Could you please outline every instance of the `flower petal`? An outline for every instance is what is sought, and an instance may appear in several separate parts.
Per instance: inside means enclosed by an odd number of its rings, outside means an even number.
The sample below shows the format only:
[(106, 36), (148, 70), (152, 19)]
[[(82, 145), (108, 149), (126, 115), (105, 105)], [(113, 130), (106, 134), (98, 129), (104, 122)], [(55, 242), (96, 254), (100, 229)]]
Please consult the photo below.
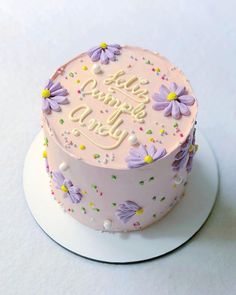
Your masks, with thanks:
[(102, 49), (100, 59), (102, 64), (108, 64), (109, 63), (109, 59), (105, 51), (103, 50)]
[(178, 86), (175, 92), (177, 95), (178, 96), (183, 95), (185, 91), (185, 86)]
[(178, 171), (184, 167), (184, 165), (186, 162), (188, 155), (187, 153), (183, 158), (179, 160), (175, 160), (172, 164), (172, 167), (174, 171)]
[(53, 172), (53, 181), (55, 182), (60, 186), (62, 186), (64, 182), (65, 179), (63, 175), (60, 171), (56, 171), (58, 172)]
[(102, 49), (101, 48), (97, 48), (99, 49), (95, 50), (91, 56), (91, 60), (94, 62), (98, 61), (99, 60), (100, 60)]
[(120, 50), (115, 47), (113, 47), (109, 45), (107, 48), (108, 49), (116, 55), (119, 55), (120, 54)]
[(164, 115), (166, 116), (170, 116), (172, 111), (172, 107), (173, 103), (172, 105), (173, 102), (174, 101), (170, 102), (168, 106), (164, 109)]
[(117, 49), (121, 49), (121, 46), (118, 44), (111, 44), (107, 46), (109, 47), (113, 47)]
[(127, 223), (132, 217), (133, 216), (135, 215), (136, 211), (141, 209), (142, 208), (135, 203), (131, 201), (125, 201), (124, 203), (119, 205), (118, 209), (116, 210), (116, 214), (117, 218), (121, 220), (123, 223)]
[(142, 143), (139, 148), (140, 156), (142, 157), (146, 157), (144, 156), (148, 155), (147, 151), (144, 145)]
[(77, 187), (76, 189), (73, 185), (69, 190), (70, 197), (72, 202), (74, 203), (78, 203), (80, 202), (82, 198), (82, 194), (79, 192), (77, 192)]
[(136, 149), (132, 148), (132, 150), (131, 148), (129, 152), (130, 156), (131, 156), (135, 158), (139, 158), (137, 159), (141, 158), (140, 154), (139, 149)]
[(50, 78), (49, 81), (47, 85), (46, 84), (45, 89), (49, 89), (53, 84), (52, 80)]
[(59, 96), (64, 96), (68, 95), (68, 93), (66, 89), (60, 88), (62, 89), (59, 89), (55, 91), (51, 91), (51, 97), (54, 96), (61, 95)]
[(153, 159), (156, 160), (160, 159), (161, 158), (167, 154), (165, 153), (167, 153), (165, 148), (161, 147), (159, 147), (154, 155)]
[(184, 105), (186, 104), (180, 103), (179, 102), (180, 113), (185, 116), (189, 116), (191, 113), (188, 107), (189, 106)]
[(97, 49), (101, 49), (99, 48), (101, 47), (97, 46), (92, 48), (88, 51), (88, 55), (91, 57), (95, 50), (96, 51)]
[(153, 159), (156, 152), (156, 149), (154, 144), (152, 144), (148, 149), (148, 155), (150, 155)]
[(46, 114), (50, 114), (51, 112), (50, 103), (49, 105), (48, 99), (42, 99), (42, 111), (46, 113)]
[(188, 150), (181, 150), (176, 154), (175, 159), (176, 160), (180, 160), (185, 157), (188, 153)]
[(146, 164), (145, 163), (144, 161), (140, 159), (141, 160), (132, 160), (128, 161), (128, 168), (137, 168), (142, 166)]
[(61, 111), (61, 107), (59, 105), (55, 100), (49, 99), (48, 99), (50, 106), (52, 110), (57, 112)]
[(114, 61), (115, 60), (115, 56), (113, 52), (109, 49), (106, 49), (105, 51), (107, 56), (109, 59)]
[(53, 92), (62, 88), (62, 87), (60, 83), (61, 82), (57, 82), (54, 84), (49, 88), (50, 92)]
[(152, 107), (153, 107), (154, 110), (158, 110), (156, 111), (162, 110), (168, 107), (170, 103), (171, 102), (165, 101), (161, 102), (158, 102), (154, 103)]
[(57, 102), (59, 104), (68, 104), (69, 102), (67, 98), (68, 97), (62, 96), (54, 96), (56, 97), (52, 97), (51, 100), (53, 100)]
[(65, 179), (64, 180), (63, 184), (68, 188), (72, 187), (73, 185), (71, 181), (72, 180)]
[(179, 104), (177, 101), (172, 101), (172, 117), (177, 120), (180, 119), (181, 116)]
[(153, 99), (154, 100), (158, 102), (162, 102), (167, 100), (166, 99), (164, 95), (163, 97), (162, 95), (158, 93), (154, 93), (152, 97)]
[(188, 173), (190, 173), (192, 169), (193, 161), (193, 155), (191, 156), (189, 156), (189, 158), (187, 162), (186, 169)]
[(176, 91), (178, 87), (176, 83), (174, 82), (170, 83), (170, 84), (169, 88), (171, 92), (176, 92)]
[(195, 98), (193, 96), (189, 95), (183, 95), (178, 98), (180, 102), (186, 105), (190, 106), (194, 104), (195, 100)]
[(160, 92), (162, 96), (166, 98), (167, 96), (170, 92), (168, 88), (164, 85), (161, 85), (160, 88)]

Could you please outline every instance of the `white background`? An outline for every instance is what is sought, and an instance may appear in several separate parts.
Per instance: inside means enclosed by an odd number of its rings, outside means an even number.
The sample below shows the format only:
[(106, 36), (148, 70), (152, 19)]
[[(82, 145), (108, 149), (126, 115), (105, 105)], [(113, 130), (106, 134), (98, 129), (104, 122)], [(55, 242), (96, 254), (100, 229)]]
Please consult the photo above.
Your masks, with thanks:
[[(84, 294), (109, 295), (124, 294), (199, 295), (236, 294), (236, 158), (235, 154), (236, 132), (236, 2), (227, 0), (223, 1), (210, 0), (192, 1), (188, 0), (142, 1), (134, 0), (66, 1), (24, 1), (0, 0), (0, 165), (1, 169), (0, 182), (0, 294), (38, 294), (47, 295)], [(192, 84), (199, 101), (200, 109), (198, 120), (199, 126), (210, 142), (218, 160), (220, 172), (220, 190), (214, 211), (204, 228), (186, 245), (170, 255), (154, 261), (135, 265), (110, 265), (92, 262), (77, 256), (63, 249), (47, 237), (36, 224), (27, 207), (22, 186), (22, 172), (25, 155), (32, 140), (39, 130), (41, 101), (40, 92), (46, 81), (56, 68), (80, 52), (86, 50), (102, 41), (142, 46), (162, 53), (185, 72)], [(36, 178), (38, 171), (32, 171)]]

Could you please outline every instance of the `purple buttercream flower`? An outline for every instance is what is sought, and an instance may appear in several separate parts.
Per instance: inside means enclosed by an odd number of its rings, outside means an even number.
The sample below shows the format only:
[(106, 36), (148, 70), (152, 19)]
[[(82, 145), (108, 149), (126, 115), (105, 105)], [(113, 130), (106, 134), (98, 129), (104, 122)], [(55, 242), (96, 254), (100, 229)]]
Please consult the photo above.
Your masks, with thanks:
[(171, 116), (176, 119), (180, 119), (182, 115), (187, 116), (191, 114), (190, 110), (188, 106), (194, 105), (195, 99), (193, 96), (187, 94), (184, 86), (179, 86), (174, 82), (172, 82), (169, 87), (169, 90), (166, 86), (162, 85), (161, 85), (160, 89), (160, 93), (154, 93), (153, 98), (156, 101), (153, 105), (153, 109), (158, 110), (164, 110), (164, 115), (167, 116)]
[(94, 47), (88, 51), (88, 55), (90, 56), (92, 61), (95, 62), (100, 60), (102, 64), (108, 64), (110, 59), (111, 60), (113, 61), (116, 60), (116, 55), (119, 55), (120, 53), (121, 46), (117, 44), (113, 44), (109, 45), (107, 43), (103, 42), (98, 46)]
[(195, 130), (196, 130), (195, 128), (193, 134), (188, 136), (186, 140), (181, 146), (181, 147), (180, 151), (176, 154), (175, 159), (175, 160), (172, 164), (172, 168), (174, 171), (178, 171), (183, 168), (186, 163), (186, 169), (188, 173), (190, 172), (192, 168), (193, 158), (198, 148), (198, 147), (195, 143)]
[(49, 80), (48, 84), (46, 85), (41, 94), (42, 96), (42, 109), (46, 114), (50, 114), (52, 110), (57, 112), (61, 111), (60, 103), (61, 105), (65, 104), (68, 104), (69, 102), (66, 96), (68, 95), (68, 94), (67, 90), (63, 88), (59, 82), (55, 83), (52, 82), (52, 80)]
[(116, 215), (118, 219), (120, 219), (123, 223), (127, 223), (134, 215), (140, 216), (139, 215), (143, 214), (143, 208), (142, 208), (134, 202), (132, 201), (125, 201), (124, 203), (119, 205), (119, 207), (116, 211)]
[(131, 168), (135, 168), (140, 167), (144, 165), (149, 164), (161, 158), (166, 155), (166, 149), (161, 147), (160, 146), (157, 150), (154, 145), (153, 143), (149, 148), (147, 148), (143, 145), (141, 145), (137, 148), (136, 149), (134, 148), (130, 149), (130, 153), (128, 157), (126, 159), (127, 164), (128, 162), (128, 167)]
[(74, 186), (70, 180), (65, 179), (64, 175), (59, 171), (55, 172), (53, 172), (53, 180), (56, 184), (56, 188), (59, 189), (65, 193), (67, 197), (68, 197), (71, 199), (72, 203), (78, 203), (81, 201), (82, 197), (82, 195), (79, 188)]

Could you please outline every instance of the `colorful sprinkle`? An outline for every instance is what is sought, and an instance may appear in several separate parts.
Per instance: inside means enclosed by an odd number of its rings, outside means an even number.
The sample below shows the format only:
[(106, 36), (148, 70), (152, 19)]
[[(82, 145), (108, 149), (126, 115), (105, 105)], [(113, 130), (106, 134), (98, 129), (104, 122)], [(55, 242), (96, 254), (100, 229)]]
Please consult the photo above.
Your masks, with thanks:
[(161, 202), (165, 200), (165, 197), (162, 197), (160, 200)]
[(78, 79), (75, 81), (78, 83), (80, 83), (80, 80)]
[(64, 120), (62, 119), (60, 119), (59, 122), (60, 124), (64, 124)]
[(112, 204), (112, 207), (115, 207), (117, 205), (114, 201)]
[(47, 136), (44, 140), (44, 146), (48, 146), (48, 139)]
[(81, 211), (82, 210), (84, 214), (86, 214), (86, 210), (85, 207), (81, 207)]
[(84, 65), (83, 67), (82, 65), (82, 70), (84, 70), (84, 71), (88, 70), (88, 67)]
[(94, 154), (93, 157), (95, 159), (100, 158), (100, 155), (98, 154)]
[(165, 132), (165, 130), (164, 129), (160, 129), (159, 132), (162, 136)]
[(173, 126), (175, 128), (179, 127), (178, 126), (178, 123), (176, 121)]
[(117, 176), (113, 175), (112, 176), (112, 180), (116, 180), (117, 178)]
[(147, 130), (146, 134), (152, 134), (152, 130), (150, 129), (148, 130)]
[(150, 177), (148, 181), (149, 181), (149, 182), (154, 180), (154, 177)]
[(139, 181), (140, 186), (141, 185), (144, 185), (144, 181), (142, 180), (143, 181)]
[(42, 158), (47, 158), (47, 152), (48, 151), (44, 150), (42, 156), (44, 157)]
[(86, 149), (85, 145), (82, 144), (79, 146), (80, 150), (85, 150)]

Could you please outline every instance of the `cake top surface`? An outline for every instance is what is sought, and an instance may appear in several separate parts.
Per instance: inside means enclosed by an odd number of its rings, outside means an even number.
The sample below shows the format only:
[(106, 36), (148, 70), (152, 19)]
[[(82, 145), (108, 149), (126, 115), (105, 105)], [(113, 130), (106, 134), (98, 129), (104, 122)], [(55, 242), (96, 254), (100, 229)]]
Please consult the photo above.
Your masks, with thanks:
[(42, 99), (43, 119), (58, 143), (70, 155), (91, 165), (117, 169), (130, 169), (149, 164), (169, 154), (185, 141), (195, 122), (197, 110), (197, 102), (194, 96), (190, 85), (184, 74), (166, 59), (158, 54), (144, 49), (128, 46), (120, 46), (116, 44), (109, 45), (102, 43), (87, 52), (81, 54), (57, 70), (42, 91)]

